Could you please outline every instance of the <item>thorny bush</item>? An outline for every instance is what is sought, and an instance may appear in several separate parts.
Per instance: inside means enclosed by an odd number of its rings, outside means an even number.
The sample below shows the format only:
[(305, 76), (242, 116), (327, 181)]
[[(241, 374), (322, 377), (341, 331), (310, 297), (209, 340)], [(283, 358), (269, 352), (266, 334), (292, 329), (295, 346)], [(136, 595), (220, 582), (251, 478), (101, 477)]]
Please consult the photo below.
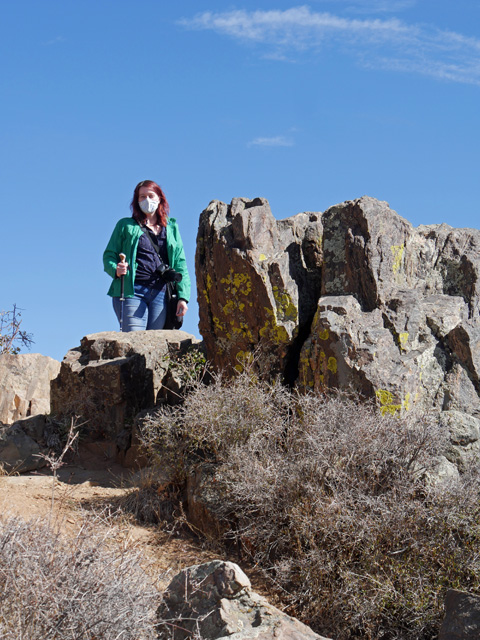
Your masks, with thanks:
[(411, 411), (401, 416), (381, 415), (375, 406), (345, 395), (324, 396), (300, 395), (279, 385), (258, 381), (247, 370), (232, 381), (219, 377), (209, 386), (198, 385), (181, 406), (159, 409), (143, 426), (144, 441), (160, 464), (175, 467), (177, 483), (183, 483), (191, 469), (206, 462), (214, 464), (215, 476), (209, 487), (209, 510), (230, 529), (226, 537), (235, 540), (250, 559), (264, 570), (289, 606), (289, 610), (322, 634), (341, 640), (349, 638), (424, 640), (437, 636), (446, 589), (459, 587), (473, 591), (480, 590), (480, 565), (477, 551), (480, 540), (478, 495), (480, 484), (476, 469), (459, 479), (438, 481), (436, 469), (447, 439), (434, 418)]
[(18, 518), (2, 518), (0, 522), (0, 637), (4, 640), (112, 640), (120, 638), (127, 640), (151, 640), (155, 638), (155, 610), (158, 605), (158, 594), (140, 567), (141, 553), (124, 545), (111, 545), (107, 542), (118, 534), (113, 527), (108, 527), (108, 536), (92, 523), (85, 523), (74, 538), (64, 538), (51, 527), (40, 521), (26, 522)]

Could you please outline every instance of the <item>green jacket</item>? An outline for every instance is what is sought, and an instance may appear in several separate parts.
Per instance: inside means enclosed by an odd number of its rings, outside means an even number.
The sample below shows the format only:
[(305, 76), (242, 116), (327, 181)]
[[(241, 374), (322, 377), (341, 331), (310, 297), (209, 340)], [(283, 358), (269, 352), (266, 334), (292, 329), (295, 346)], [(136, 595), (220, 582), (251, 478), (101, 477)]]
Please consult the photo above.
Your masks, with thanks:
[[(121, 297), (121, 279), (116, 276), (116, 267), (119, 260), (119, 254), (124, 252), (129, 268), (124, 278), (124, 293), (127, 298), (134, 296), (134, 283), (137, 266), (136, 259), (139, 238), (141, 237), (143, 230), (133, 217), (120, 219), (117, 223), (103, 255), (104, 270), (114, 279), (107, 294), (113, 297)], [(182, 281), (177, 284), (178, 297), (188, 302), (190, 298), (191, 287), (184, 250), (177, 223), (174, 218), (169, 218), (166, 229), (166, 240), (169, 266), (182, 274)]]

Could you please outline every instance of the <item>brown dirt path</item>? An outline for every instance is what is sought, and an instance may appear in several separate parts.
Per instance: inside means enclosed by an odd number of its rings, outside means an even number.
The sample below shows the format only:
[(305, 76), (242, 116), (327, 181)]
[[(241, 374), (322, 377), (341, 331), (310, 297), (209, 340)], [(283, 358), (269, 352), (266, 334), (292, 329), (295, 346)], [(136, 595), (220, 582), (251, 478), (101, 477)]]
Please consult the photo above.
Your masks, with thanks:
[[(75, 535), (89, 513), (88, 505), (95, 504), (96, 512), (106, 509), (117, 499), (129, 491), (132, 484), (132, 472), (101, 456), (83, 452), (74, 462), (61, 467), (56, 483), (51, 473), (46, 468), (34, 473), (15, 476), (0, 476), (0, 514), (4, 516), (18, 516), (25, 520), (36, 519), (49, 520), (66, 535)], [(206, 562), (219, 557), (219, 553), (210, 549), (197, 538), (184, 534), (172, 536), (153, 526), (143, 526), (126, 517), (121, 517), (118, 523), (113, 515), (114, 523), (122, 529), (121, 544), (130, 543), (141, 546), (147, 570), (155, 579), (160, 589), (164, 589), (173, 576), (185, 567)], [(252, 582), (253, 588), (279, 606), (267, 589), (261, 577), (240, 563)], [(112, 519), (99, 517), (98, 526), (112, 527)], [(237, 559), (222, 557), (238, 563)]]

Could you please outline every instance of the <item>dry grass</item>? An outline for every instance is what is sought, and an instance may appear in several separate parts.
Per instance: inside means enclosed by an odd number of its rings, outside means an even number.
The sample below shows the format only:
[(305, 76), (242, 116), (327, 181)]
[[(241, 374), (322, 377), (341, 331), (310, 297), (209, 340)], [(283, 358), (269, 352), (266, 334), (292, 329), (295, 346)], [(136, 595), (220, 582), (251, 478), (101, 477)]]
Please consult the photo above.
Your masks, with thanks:
[(430, 482), (447, 442), (434, 417), (411, 412), (401, 417), (381, 416), (375, 406), (363, 403), (357, 397), (298, 395), (279, 385), (260, 382), (245, 371), (232, 382), (218, 379), (208, 387), (198, 385), (182, 405), (159, 411), (143, 425), (145, 441), (160, 463), (174, 464), (177, 484), (183, 482), (193, 465), (216, 463), (211, 511), (230, 528), (226, 537), (235, 540), (252, 562), (263, 568), (291, 610), (321, 633), (339, 640), (350, 638), (424, 640), (436, 637), (446, 588), (455, 587), (480, 591), (480, 564), (477, 551), (480, 540), (479, 476), (476, 467), (458, 481)]

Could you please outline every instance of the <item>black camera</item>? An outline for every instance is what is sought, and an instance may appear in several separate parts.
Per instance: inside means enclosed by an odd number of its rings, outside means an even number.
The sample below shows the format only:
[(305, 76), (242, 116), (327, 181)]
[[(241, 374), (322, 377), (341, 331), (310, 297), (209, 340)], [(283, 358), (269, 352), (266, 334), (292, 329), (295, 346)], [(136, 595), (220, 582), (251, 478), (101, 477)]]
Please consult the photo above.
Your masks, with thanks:
[(161, 275), (165, 282), (177, 282), (177, 283), (182, 281), (182, 274), (176, 271), (171, 267), (164, 264), (160, 264), (157, 268), (157, 272)]

